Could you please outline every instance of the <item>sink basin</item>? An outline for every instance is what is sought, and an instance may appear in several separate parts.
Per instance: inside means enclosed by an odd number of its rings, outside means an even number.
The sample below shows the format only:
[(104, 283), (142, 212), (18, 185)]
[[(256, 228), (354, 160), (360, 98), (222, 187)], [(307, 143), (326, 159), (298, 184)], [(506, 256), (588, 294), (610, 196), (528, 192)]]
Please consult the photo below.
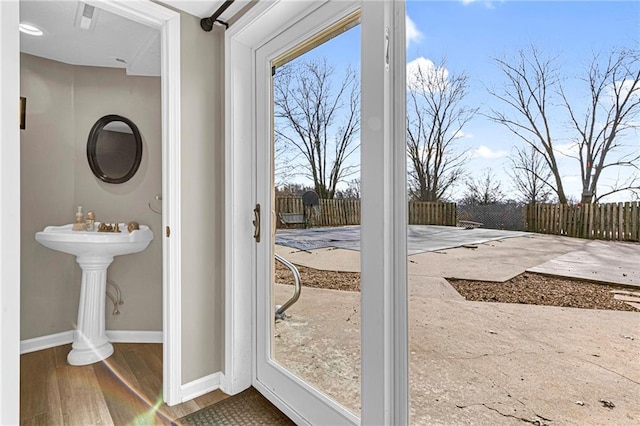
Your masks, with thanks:
[(113, 348), (105, 333), (105, 313), (107, 268), (113, 261), (114, 256), (136, 253), (145, 250), (154, 237), (148, 226), (140, 225), (140, 229), (129, 232), (125, 224), (120, 223), (121, 233), (89, 231), (72, 231), (72, 224), (60, 226), (48, 226), (42, 231), (36, 233), (36, 240), (46, 247), (55, 250), (74, 255), (82, 270), (82, 279), (77, 323), (72, 348), (67, 357), (70, 365), (88, 365), (105, 359), (113, 353)]
[(110, 257), (143, 251), (154, 237), (148, 226), (141, 225), (140, 229), (129, 233), (125, 224), (121, 222), (120, 227), (122, 232), (118, 233), (90, 231), (72, 231), (72, 224), (60, 226), (48, 226), (42, 231), (36, 233), (36, 240), (46, 247), (55, 250), (81, 257)]

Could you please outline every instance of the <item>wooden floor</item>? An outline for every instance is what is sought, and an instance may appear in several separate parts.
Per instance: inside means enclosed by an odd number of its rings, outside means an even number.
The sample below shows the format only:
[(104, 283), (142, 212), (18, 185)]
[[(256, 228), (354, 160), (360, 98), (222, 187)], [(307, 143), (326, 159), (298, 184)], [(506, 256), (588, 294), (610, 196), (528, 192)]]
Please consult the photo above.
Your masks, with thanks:
[(70, 366), (65, 359), (72, 346), (68, 345), (21, 355), (21, 425), (95, 425), (99, 424), (136, 425), (168, 424), (172, 421), (226, 398), (225, 394), (218, 390), (182, 404), (170, 407), (162, 402), (162, 344), (114, 344), (114, 354), (105, 361), (87, 366)]

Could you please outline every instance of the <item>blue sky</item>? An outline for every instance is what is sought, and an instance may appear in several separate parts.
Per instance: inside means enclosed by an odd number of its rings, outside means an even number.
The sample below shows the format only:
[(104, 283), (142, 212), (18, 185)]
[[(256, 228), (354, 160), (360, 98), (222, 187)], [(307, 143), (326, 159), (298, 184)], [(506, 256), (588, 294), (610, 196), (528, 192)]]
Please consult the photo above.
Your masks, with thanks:
[[(503, 77), (491, 58), (509, 57), (533, 45), (545, 54), (558, 56), (558, 64), (564, 76), (572, 80), (582, 72), (594, 53), (609, 51), (614, 48), (637, 45), (640, 39), (640, 1), (488, 1), (407, 1), (407, 59), (409, 63), (421, 57), (436, 62), (446, 56), (448, 70), (453, 73), (466, 72), (470, 77), (469, 94), (466, 99), (470, 105), (479, 106), (483, 112), (494, 106), (504, 110), (503, 106), (487, 94), (485, 87), (499, 87)], [(459, 142), (476, 153), (468, 165), (470, 172), (476, 174), (490, 167), (501, 179), (505, 190), (510, 191), (510, 180), (505, 171), (508, 167), (507, 155), (512, 152), (516, 139), (502, 127), (482, 116), (478, 116), (463, 129), (465, 137)], [(570, 159), (561, 157), (561, 168), (567, 192), (575, 197), (580, 193), (579, 170)], [(631, 149), (640, 149), (638, 142), (630, 141)], [(585, 92), (572, 92), (572, 96), (579, 96)], [(564, 127), (564, 123), (557, 121), (556, 127)], [(611, 199), (626, 199), (622, 196)]]
[[(466, 72), (470, 77), (469, 94), (466, 99), (470, 105), (478, 106), (485, 111), (492, 107), (504, 110), (503, 106), (487, 94), (485, 87), (499, 87), (503, 77), (491, 58), (511, 57), (519, 51), (533, 45), (545, 54), (557, 56), (562, 74), (570, 80), (581, 74), (594, 53), (610, 51), (614, 48), (637, 46), (640, 39), (640, 1), (488, 1), (407, 1), (407, 61), (410, 63), (420, 57), (436, 62), (446, 56), (448, 72)], [(481, 116), (477, 117), (462, 130), (466, 136), (460, 142), (476, 152), (468, 168), (475, 174), (489, 167), (502, 179), (504, 188), (509, 191), (510, 180), (504, 170), (509, 166), (506, 158), (517, 140), (502, 127)], [(570, 159), (561, 158), (561, 170), (568, 193), (577, 198), (580, 192), (579, 170)], [(629, 141), (630, 149), (640, 149), (636, 134), (634, 140)], [(577, 91), (569, 94), (577, 97), (585, 94)], [(564, 123), (556, 122), (557, 128), (564, 127)]]
[[(571, 79), (582, 73), (595, 52), (607, 52), (614, 48), (637, 46), (640, 42), (640, 0), (628, 1), (528, 1), (506, 0), (502, 1), (464, 0), (424, 1), (407, 1), (407, 63), (421, 58), (436, 62), (445, 57), (447, 70), (452, 73), (466, 72), (470, 78), (469, 94), (466, 99), (469, 105), (479, 107), (486, 112), (490, 107), (501, 106), (487, 94), (486, 86), (500, 87), (503, 76), (491, 59), (509, 57), (533, 45), (546, 54), (557, 55), (562, 75)], [(490, 167), (503, 182), (504, 190), (510, 191), (510, 180), (506, 173), (507, 157), (516, 141), (504, 128), (482, 116), (477, 116), (462, 130), (465, 136), (459, 139), (461, 148), (467, 148), (476, 153), (468, 165), (469, 173), (475, 175)], [(329, 57), (338, 69), (348, 63), (359, 69), (359, 30), (355, 28), (309, 53)], [(564, 158), (561, 165), (567, 192), (577, 198), (580, 192), (578, 166), (571, 167), (571, 160)], [(635, 134), (629, 142), (630, 149), (640, 149), (639, 135)], [(583, 92), (573, 92), (571, 96), (585, 95)]]

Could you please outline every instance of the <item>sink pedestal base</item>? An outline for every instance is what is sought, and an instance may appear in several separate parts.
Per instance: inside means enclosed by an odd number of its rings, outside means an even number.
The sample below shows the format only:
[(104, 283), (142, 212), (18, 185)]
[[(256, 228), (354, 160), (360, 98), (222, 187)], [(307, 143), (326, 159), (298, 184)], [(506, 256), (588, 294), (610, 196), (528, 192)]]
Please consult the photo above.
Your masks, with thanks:
[(105, 330), (105, 313), (107, 268), (113, 262), (113, 257), (93, 257), (85, 258), (78, 256), (77, 261), (82, 269), (82, 279), (77, 324), (74, 334), (74, 341), (70, 352), (66, 358), (70, 365), (88, 365), (105, 359), (113, 354), (113, 346), (109, 343)]

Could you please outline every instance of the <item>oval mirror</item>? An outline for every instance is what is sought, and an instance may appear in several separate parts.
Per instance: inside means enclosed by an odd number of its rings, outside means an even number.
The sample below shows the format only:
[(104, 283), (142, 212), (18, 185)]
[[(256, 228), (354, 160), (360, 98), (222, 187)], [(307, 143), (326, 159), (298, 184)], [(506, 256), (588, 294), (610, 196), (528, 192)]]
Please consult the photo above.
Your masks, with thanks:
[(124, 183), (133, 177), (138, 169), (142, 158), (142, 140), (137, 126), (127, 118), (116, 115), (108, 115), (99, 119), (93, 126), (90, 132), (87, 144), (87, 156), (90, 167), (94, 175), (99, 179), (108, 183)]

